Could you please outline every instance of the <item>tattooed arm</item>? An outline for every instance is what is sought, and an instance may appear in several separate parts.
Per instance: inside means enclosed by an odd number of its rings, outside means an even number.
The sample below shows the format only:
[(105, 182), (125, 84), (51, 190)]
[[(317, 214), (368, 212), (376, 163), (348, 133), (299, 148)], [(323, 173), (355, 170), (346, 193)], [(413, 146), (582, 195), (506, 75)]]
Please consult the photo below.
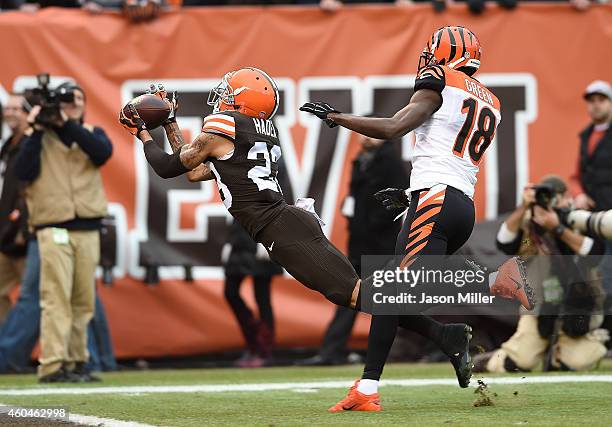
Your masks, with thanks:
[[(180, 152), (185, 143), (184, 139), (180, 129), (176, 122), (171, 122), (164, 125), (164, 128), (170, 144), (174, 153)], [(215, 178), (209, 167), (202, 163), (192, 170), (186, 173), (190, 182), (196, 182), (210, 180)]]
[(212, 179), (212, 175), (206, 172), (204, 168), (208, 169), (203, 162), (210, 157), (217, 158), (223, 156), (233, 150), (234, 146), (232, 142), (220, 136), (207, 133), (202, 133), (190, 144), (179, 146), (177, 144), (177, 150), (171, 155), (168, 154), (157, 144), (153, 140), (146, 130), (139, 134), (143, 141), (145, 156), (148, 162), (159, 176), (163, 178), (168, 178), (175, 177), (193, 170), (199, 168), (198, 170), (188, 176), (190, 180), (194, 178), (197, 180)]
[(194, 182), (205, 181), (215, 179), (215, 177), (210, 168), (206, 164), (202, 163), (197, 167), (186, 174), (190, 182)]
[(181, 148), (180, 155), (181, 162), (187, 169), (192, 170), (196, 168), (210, 157), (219, 158), (227, 154), (234, 149), (234, 144), (226, 138), (214, 134), (201, 132), (191, 144), (185, 145)]
[(186, 144), (183, 137), (182, 133), (176, 121), (164, 124), (164, 129), (166, 133), (168, 139), (174, 153), (181, 150), (182, 146)]

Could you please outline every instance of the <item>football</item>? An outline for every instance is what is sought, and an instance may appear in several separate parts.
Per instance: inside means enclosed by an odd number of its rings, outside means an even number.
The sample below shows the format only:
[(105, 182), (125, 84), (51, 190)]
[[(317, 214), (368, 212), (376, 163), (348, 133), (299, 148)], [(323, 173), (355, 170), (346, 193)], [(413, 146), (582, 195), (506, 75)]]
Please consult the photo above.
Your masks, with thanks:
[[(152, 130), (160, 126), (168, 117), (171, 111), (170, 106), (158, 96), (150, 94), (143, 94), (133, 99), (129, 104), (133, 104), (143, 121), (146, 123), (147, 129)], [(127, 105), (124, 108), (124, 113), (128, 114)]]

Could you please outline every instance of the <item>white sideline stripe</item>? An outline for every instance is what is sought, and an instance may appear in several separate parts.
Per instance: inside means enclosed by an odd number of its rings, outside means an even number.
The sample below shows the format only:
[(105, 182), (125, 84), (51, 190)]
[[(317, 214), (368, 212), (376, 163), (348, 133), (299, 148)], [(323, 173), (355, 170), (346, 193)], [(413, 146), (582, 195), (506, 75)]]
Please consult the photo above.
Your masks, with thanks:
[[(130, 421), (125, 421), (113, 419), (79, 414), (69, 413), (69, 422), (100, 427), (154, 427), (156, 426)], [(0, 402), (0, 413), (9, 412), (6, 410), (2, 410), (6, 407), (14, 407), (20, 405), (7, 405)], [(29, 408), (29, 405), (25, 406)]]
[[(63, 395), (107, 394), (160, 393), (208, 393), (231, 392), (255, 392), (281, 390), (344, 388), (352, 385), (352, 381), (322, 381), (320, 382), (302, 382), (272, 383), (195, 385), (151, 386), (82, 387), (60, 388), (12, 389), (0, 389), (0, 395), (7, 396)], [(482, 378), (488, 384), (544, 384), (565, 383), (612, 382), (612, 375), (559, 375), (555, 376), (502, 377)], [(381, 380), (381, 386), (392, 386), (413, 387), (438, 385), (451, 386), (457, 386), (457, 381), (453, 379), (406, 379), (402, 380)], [(471, 385), (476, 387), (476, 381), (472, 380)]]
[(70, 413), (69, 417), (69, 421), (72, 422), (87, 425), (101, 427), (155, 427), (155, 426), (147, 424), (140, 423), (132, 421), (126, 421), (118, 420), (110, 418), (104, 418), (100, 417), (77, 414)]

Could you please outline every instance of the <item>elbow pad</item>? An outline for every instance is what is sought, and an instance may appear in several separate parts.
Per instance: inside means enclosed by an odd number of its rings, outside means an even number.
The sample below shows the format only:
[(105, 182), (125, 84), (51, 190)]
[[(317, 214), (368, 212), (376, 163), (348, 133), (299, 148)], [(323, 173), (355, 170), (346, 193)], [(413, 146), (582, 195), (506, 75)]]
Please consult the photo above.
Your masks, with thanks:
[(148, 162), (155, 171), (157, 175), (165, 179), (175, 177), (183, 174), (189, 171), (182, 163), (180, 159), (180, 151), (177, 152), (171, 155), (167, 154), (164, 150), (152, 141), (151, 141), (144, 144), (144, 150), (145, 156)]

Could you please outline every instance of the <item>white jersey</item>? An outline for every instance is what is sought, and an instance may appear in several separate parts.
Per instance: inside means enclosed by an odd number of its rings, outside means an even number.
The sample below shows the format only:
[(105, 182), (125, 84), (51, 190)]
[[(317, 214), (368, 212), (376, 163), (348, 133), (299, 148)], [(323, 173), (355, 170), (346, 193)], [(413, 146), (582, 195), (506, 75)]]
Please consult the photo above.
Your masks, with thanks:
[(414, 130), (416, 139), (412, 160), (412, 169), (410, 181), (410, 191), (429, 188), (437, 184), (445, 184), (454, 187), (473, 199), (477, 173), (485, 151), (492, 141), (497, 127), (501, 120), (500, 105), (497, 97), (479, 82), (463, 73), (444, 66), (437, 65), (422, 69), (415, 82), (415, 91), (421, 89), (432, 89), (440, 93), (443, 101), (441, 107), (424, 123)]

